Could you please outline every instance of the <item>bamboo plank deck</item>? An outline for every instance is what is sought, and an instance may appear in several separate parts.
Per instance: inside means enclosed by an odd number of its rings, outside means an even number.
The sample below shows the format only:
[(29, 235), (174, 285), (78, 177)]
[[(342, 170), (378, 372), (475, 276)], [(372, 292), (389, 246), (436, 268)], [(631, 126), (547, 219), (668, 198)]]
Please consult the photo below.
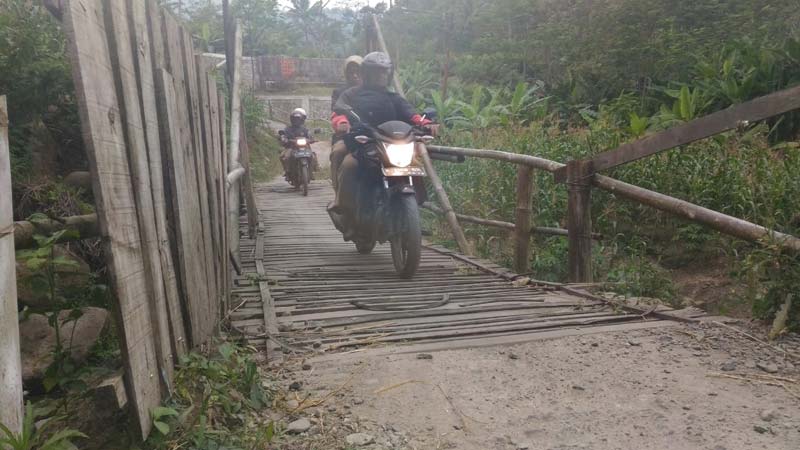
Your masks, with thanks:
[(309, 197), (304, 197), (285, 182), (281, 180), (256, 186), (256, 200), (260, 215), (260, 229), (257, 239), (248, 239), (246, 219), (240, 222), (242, 275), (235, 279), (233, 307), (240, 306), (230, 315), (234, 327), (245, 334), (250, 344), (286, 353), (337, 353), (367, 348), (388, 351), (430, 351), (450, 348), (520, 342), (563, 335), (667, 326), (674, 322), (622, 313), (599, 301), (578, 297), (551, 286), (521, 286), (507, 280), (511, 272), (495, 264), (461, 256), (434, 245), (426, 245), (418, 274), (411, 280), (401, 280), (395, 275), (388, 244), (378, 245), (371, 255), (359, 255), (352, 243), (344, 242), (331, 223), (325, 208), (334, 195), (328, 181), (315, 181), (310, 188)]

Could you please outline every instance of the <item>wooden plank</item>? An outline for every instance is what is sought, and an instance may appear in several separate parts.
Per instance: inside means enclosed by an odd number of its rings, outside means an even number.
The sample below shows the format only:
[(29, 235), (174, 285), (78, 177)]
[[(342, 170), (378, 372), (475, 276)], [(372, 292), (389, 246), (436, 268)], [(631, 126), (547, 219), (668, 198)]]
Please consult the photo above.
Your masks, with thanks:
[(164, 377), (165, 388), (171, 385), (173, 378), (173, 357), (159, 247), (159, 239), (156, 228), (148, 152), (136, 70), (132, 48), (133, 37), (129, 29), (128, 14), (124, 0), (105, 0), (105, 10), (112, 66), (115, 78), (120, 109), (120, 116), (125, 134), (129, 165), (131, 173), (140, 234), (140, 241), (150, 303), (150, 311), (159, 364), (159, 378)]
[(592, 225), (591, 210), (591, 162), (579, 161), (570, 161), (568, 165), (568, 209), (567, 214), (569, 247), (568, 264), (570, 282), (592, 282), (593, 277), (592, 268), (592, 250), (591, 229)]
[(591, 180), (595, 186), (614, 194), (674, 215), (687, 220), (707, 226), (718, 231), (747, 241), (765, 244), (775, 244), (785, 249), (800, 253), (800, 238), (773, 230), (682, 200), (636, 186), (605, 176), (596, 174)]
[(200, 88), (203, 92), (204, 106), (207, 110), (207, 116), (204, 123), (208, 130), (209, 145), (207, 146), (206, 165), (209, 200), (211, 207), (211, 219), (215, 259), (217, 291), (222, 304), (218, 306), (221, 314), (227, 314), (228, 307), (225, 289), (226, 282), (225, 276), (228, 260), (224, 251), (224, 223), (227, 217), (223, 205), (222, 195), (223, 191), (220, 184), (221, 170), (221, 158), (222, 152), (219, 132), (218, 101), (215, 78), (209, 72), (201, 72), (200, 81)]
[[(184, 65), (182, 30), (173, 16), (162, 9), (163, 33), (165, 41), (165, 58), (172, 76), (159, 78), (157, 73), (157, 82), (169, 80), (173, 83), (171, 92), (165, 92), (166, 86), (159, 86), (159, 113), (162, 136), (168, 143), (162, 143), (168, 158), (168, 167), (172, 178), (171, 182), (172, 204), (175, 211), (178, 257), (182, 275), (181, 282), (185, 295), (192, 346), (197, 346), (205, 342), (213, 334), (214, 322), (209, 319), (215, 316), (209, 309), (211, 304), (209, 300), (208, 277), (205, 261), (207, 261), (200, 201), (198, 193), (197, 168), (189, 102), (189, 88)], [(167, 106), (165, 97), (171, 95), (175, 108)], [(167, 120), (163, 119), (166, 114), (173, 115)], [(168, 123), (172, 125), (169, 130), (164, 129)]]
[(218, 182), (221, 195), (221, 204), (226, 218), (222, 221), (223, 229), (223, 241), (224, 243), (223, 258), (225, 262), (225, 282), (223, 287), (226, 300), (229, 304), (231, 300), (232, 278), (233, 266), (229, 263), (231, 252), (231, 244), (229, 228), (228, 212), (230, 208), (228, 204), (228, 197), (226, 181), (226, 176), (228, 172), (228, 158), (226, 128), (226, 105), (224, 91), (218, 89), (218, 108), (219, 130), (219, 137), (221, 144), (221, 153), (218, 157), (219, 171), (219, 180)]
[(362, 352), (325, 354), (308, 360), (312, 365), (334, 360), (340, 362), (350, 359), (363, 359), (367, 357), (373, 357), (439, 351), (498, 346), (503, 345), (513, 345), (540, 340), (553, 339), (570, 336), (578, 336), (602, 333), (608, 333), (679, 326), (679, 322), (663, 321), (651, 321), (647, 322), (635, 322), (596, 326), (585, 328), (572, 327), (563, 329), (517, 334), (512, 334), (488, 337), (484, 336), (474, 338), (428, 342), (402, 346), (376, 347)]
[(436, 145), (428, 145), (429, 152), (445, 155), (483, 158), (525, 165), (541, 170), (550, 172), (554, 172), (566, 166), (562, 163), (534, 156), (495, 150), (466, 148)]
[(172, 77), (165, 70), (161, 69), (156, 74), (156, 83), (163, 152), (166, 156), (168, 179), (171, 186), (175, 233), (177, 243), (180, 280), (187, 313), (188, 327), (192, 345), (198, 345), (206, 340), (211, 333), (204, 321), (205, 269), (192, 261), (201, 261), (202, 250), (199, 239), (201, 235), (196, 194), (192, 190), (191, 176), (193, 172), (188, 162), (180, 131), (177, 95)]
[(217, 129), (219, 142), (218, 147), (219, 151), (216, 156), (217, 160), (217, 188), (219, 192), (220, 203), (224, 216), (221, 221), (223, 249), (222, 254), (225, 269), (223, 273), (225, 281), (223, 285), (223, 289), (225, 300), (228, 305), (225, 309), (226, 311), (230, 310), (232, 279), (232, 273), (231, 264), (229, 263), (231, 251), (228, 230), (228, 198), (225, 181), (225, 177), (228, 172), (228, 158), (227, 137), (225, 133), (225, 97), (224, 92), (217, 90), (216, 82), (211, 80), (212, 86), (211, 90), (217, 98), (217, 117), (219, 124)]
[(123, 374), (121, 372), (102, 381), (93, 391), (93, 399), (98, 408), (104, 411), (115, 412), (124, 410), (128, 403), (127, 394), (125, 390)]
[[(163, 61), (163, 41), (155, 43), (155, 39), (161, 39), (160, 24), (157, 7), (151, 2), (127, 2), (129, 19), (134, 36), (133, 48), (140, 92), (144, 128), (146, 139), (152, 201), (156, 224), (157, 244), (166, 302), (171, 345), (175, 360), (187, 352), (186, 330), (181, 309), (181, 302), (173, 255), (174, 237), (170, 236), (167, 209), (170, 194), (165, 187), (163, 162), (156, 101), (154, 71), (159, 58)], [(154, 41), (149, 40), (152, 34)]]
[(515, 220), (515, 258), (514, 269), (519, 273), (523, 273), (528, 272), (531, 240), (530, 233), (530, 228), (532, 208), (533, 168), (524, 166), (518, 166), (517, 171), (516, 201)]
[(101, 229), (105, 241), (110, 277), (115, 290), (118, 304), (116, 309), (117, 328), (121, 338), (127, 389), (141, 436), (146, 438), (151, 428), (150, 411), (161, 403), (156, 344), (154, 340), (147, 285), (133, 187), (115, 87), (102, 7), (99, 0), (70, 0), (65, 3), (63, 23), (71, 59), (83, 135), (92, 174), (94, 196)]
[[(742, 103), (688, 122), (630, 143), (624, 144), (617, 148), (594, 156), (591, 160), (596, 171), (601, 171), (638, 160), (672, 148), (691, 143), (738, 127), (742, 125), (756, 122), (800, 108), (800, 85)], [(561, 182), (566, 179), (564, 169), (555, 173), (556, 181)]]
[[(0, 331), (0, 383), (0, 418), (0, 422), (16, 433), (20, 432), (23, 420), (23, 398), (18, 320), (13, 212), (12, 198), (11, 194), (3, 194), (0, 198)], [(10, 193), (12, 188), (11, 183), (11, 175), (7, 101), (4, 95), (0, 97), (0, 192)]]
[(210, 221), (210, 209), (208, 191), (208, 184), (206, 179), (205, 154), (201, 113), (201, 98), (199, 93), (197, 67), (192, 38), (186, 29), (181, 28), (183, 61), (188, 90), (188, 99), (193, 142), (193, 156), (195, 168), (197, 188), (196, 193), (199, 199), (202, 229), (202, 239), (205, 259), (201, 262), (206, 270), (207, 295), (203, 298), (207, 301), (207, 321), (211, 322), (211, 326), (215, 327), (218, 323), (220, 307), (220, 296), (217, 289), (216, 276), (216, 267), (214, 260), (212, 227)]
[(222, 310), (222, 294), (219, 288), (221, 284), (220, 275), (223, 266), (220, 260), (221, 251), (220, 246), (221, 242), (217, 233), (217, 214), (218, 210), (215, 191), (214, 171), (212, 166), (214, 162), (214, 150), (213, 121), (211, 117), (211, 108), (209, 99), (208, 80), (208, 74), (202, 68), (200, 55), (193, 55), (193, 65), (199, 70), (195, 70), (196, 89), (196, 97), (199, 103), (199, 115), (198, 130), (201, 136), (202, 145), (198, 150), (198, 172), (199, 176), (198, 180), (204, 184), (200, 201), (206, 205), (206, 221), (207, 251), (211, 250), (207, 266), (211, 271), (210, 276), (213, 283), (213, 295), (212, 311), (223, 313), (228, 313)]

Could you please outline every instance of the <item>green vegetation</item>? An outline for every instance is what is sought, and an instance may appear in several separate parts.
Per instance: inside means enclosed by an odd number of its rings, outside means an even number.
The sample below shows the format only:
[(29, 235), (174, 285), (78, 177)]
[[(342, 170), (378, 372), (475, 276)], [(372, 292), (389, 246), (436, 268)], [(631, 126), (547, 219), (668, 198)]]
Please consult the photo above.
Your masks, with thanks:
[(10, 129), (10, 142), (14, 182), (39, 174), (55, 165), (59, 168), (78, 168), (85, 159), (82, 148), (82, 143), (70, 67), (65, 48), (65, 40), (56, 20), (39, 3), (26, 0), (8, 0), (0, 3), (0, 68), (0, 95), (7, 95)]
[[(398, 45), (402, 59), (418, 61), (401, 67), (400, 75), (415, 105), (436, 107), (448, 128), (439, 141), (447, 145), (497, 149), (539, 156), (562, 162), (598, 153), (643, 136), (800, 82), (800, 33), (791, 18), (798, 11), (780, 0), (764, 8), (751, 1), (715, 2), (619, 1), (600, 6), (591, 2), (555, 2), (544, 0), (506, 0), (486, 5), (464, 0), (455, 3), (434, 1), (432, 6), (450, 20), (437, 29), (441, 14), (408, 20), (416, 1), (403, 2), (406, 8), (391, 9), (384, 18), (387, 40)], [(626, 295), (651, 296), (681, 303), (669, 269), (682, 269), (693, 261), (723, 258), (732, 277), (749, 287), (727, 302), (750, 304), (756, 317), (771, 318), (798, 284), (797, 256), (780, 252), (768, 243), (765, 247), (748, 244), (595, 190), (592, 208), (595, 229), (606, 237), (594, 248), (596, 279), (613, 283), (613, 289)], [(795, 112), (618, 168), (610, 174), (619, 179), (794, 235), (800, 234), (798, 207), (800, 155), (797, 139), (800, 123)], [(438, 168), (456, 209), (466, 214), (505, 220), (513, 219), (515, 204), (515, 168), (510, 164), (476, 159), (459, 164), (438, 163)], [(565, 227), (566, 190), (545, 173), (537, 173), (534, 203), (536, 225)], [(563, 238), (536, 238), (530, 269), (537, 278), (565, 281), (567, 247)], [(502, 232), (468, 225), (467, 234), (482, 254), (510, 264), (512, 249)], [(446, 98), (443, 94), (442, 67), (448, 47), (452, 52)], [(450, 235), (441, 222), (429, 223), (438, 238), (448, 242)], [(800, 315), (795, 307), (790, 324), (800, 325)]]
[(0, 448), (6, 448), (6, 446), (11, 450), (72, 450), (78, 448), (71, 442), (77, 438), (86, 438), (87, 436), (75, 430), (63, 428), (51, 434), (50, 428), (63, 421), (64, 417), (58, 416), (43, 417), (51, 415), (52, 411), (35, 408), (29, 401), (26, 405), (22, 431), (18, 434), (13, 432), (3, 424), (0, 425)]
[(264, 381), (250, 351), (233, 343), (224, 342), (211, 355), (191, 353), (183, 357), (176, 373), (174, 393), (164, 406), (152, 411), (154, 430), (145, 447), (152, 450), (182, 448), (190, 448), (198, 450), (214, 450), (218, 449), (245, 450), (266, 448), (276, 435), (275, 423), (260, 414), (271, 404), (274, 396), (271, 386)]

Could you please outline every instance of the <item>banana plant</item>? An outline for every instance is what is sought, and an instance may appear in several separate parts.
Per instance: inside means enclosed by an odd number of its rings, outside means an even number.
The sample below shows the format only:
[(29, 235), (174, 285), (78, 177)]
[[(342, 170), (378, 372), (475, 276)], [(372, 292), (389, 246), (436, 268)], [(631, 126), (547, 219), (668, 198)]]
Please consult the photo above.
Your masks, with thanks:
[[(498, 122), (500, 109), (497, 104), (502, 93), (500, 89), (485, 89), (479, 85), (473, 89), (471, 100), (469, 103), (458, 101), (457, 103), (461, 111), (461, 115), (454, 120), (455, 124), (465, 127), (469, 127), (475, 129), (483, 129), (491, 126)], [(488, 91), (489, 98), (488, 103), (484, 104), (484, 99)]]
[(641, 117), (634, 112), (630, 114), (630, 119), (628, 131), (635, 137), (640, 137), (644, 135), (648, 128), (651, 120), (647, 117)]
[(518, 82), (507, 105), (503, 105), (498, 109), (503, 113), (500, 119), (503, 124), (515, 123), (520, 124), (524, 123), (527, 117), (539, 118), (546, 109), (547, 97), (537, 99), (535, 93), (543, 87), (543, 82), (537, 82), (532, 86), (524, 82)]
[(461, 108), (458, 101), (452, 94), (446, 98), (442, 98), (441, 92), (438, 90), (431, 90), (430, 95), (433, 107), (436, 109), (441, 123), (447, 126), (453, 125), (454, 120), (458, 120)]

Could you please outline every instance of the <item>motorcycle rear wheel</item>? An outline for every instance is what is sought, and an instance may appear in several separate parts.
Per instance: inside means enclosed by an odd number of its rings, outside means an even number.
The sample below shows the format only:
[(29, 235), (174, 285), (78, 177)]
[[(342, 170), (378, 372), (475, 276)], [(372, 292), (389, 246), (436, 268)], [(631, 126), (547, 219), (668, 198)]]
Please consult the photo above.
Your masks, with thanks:
[(396, 200), (394, 215), (395, 229), (400, 231), (390, 239), (392, 258), (396, 271), (401, 278), (408, 279), (412, 278), (418, 269), (421, 257), (421, 229), (418, 205), (415, 196), (405, 195)]

